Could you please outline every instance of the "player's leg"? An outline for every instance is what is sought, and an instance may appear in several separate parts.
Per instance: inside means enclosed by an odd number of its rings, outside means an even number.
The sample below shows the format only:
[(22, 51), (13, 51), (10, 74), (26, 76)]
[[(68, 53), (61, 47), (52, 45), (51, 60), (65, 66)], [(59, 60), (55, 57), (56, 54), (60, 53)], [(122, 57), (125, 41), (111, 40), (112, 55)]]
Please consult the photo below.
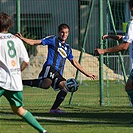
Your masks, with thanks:
[(57, 95), (53, 105), (50, 110), (50, 113), (67, 113), (63, 111), (58, 108), (60, 105), (64, 100), (67, 94), (68, 93), (64, 90), (61, 90)]
[(40, 83), (40, 80), (38, 79), (31, 79), (29, 80), (22, 80), (23, 85), (25, 85), (33, 87), (38, 87)]
[[(68, 92), (65, 88), (64, 86), (66, 81), (61, 75), (57, 75), (59, 76), (55, 76), (59, 78), (55, 78), (57, 79), (54, 81), (55, 85), (54, 83), (53, 87), (56, 91), (59, 87), (60, 89), (60, 90), (56, 97), (56, 98), (53, 105), (50, 110), (50, 113), (66, 113), (58, 108), (60, 105), (64, 100)], [(55, 82), (56, 81), (56, 84)]]
[(56, 71), (54, 67), (50, 66), (45, 66), (47, 67), (44, 67), (42, 71), (41, 71), (39, 75), (39, 79), (43, 79), (43, 81), (41, 85), (43, 86), (41, 87), (48, 88), (51, 86), (55, 89), (53, 90), (59, 90), (61, 91), (57, 94), (56, 99), (51, 109), (50, 108), (50, 112), (54, 111), (58, 111), (58, 112), (62, 113), (64, 112), (58, 109), (58, 108), (60, 105), (64, 100), (67, 94), (67, 92), (64, 88), (64, 86), (66, 79), (65, 79)]
[(0, 98), (2, 96), (5, 90), (4, 89), (0, 87)]
[(40, 88), (47, 89), (51, 86), (52, 82), (53, 81), (48, 78), (45, 79), (38, 79), (26, 80), (22, 80), (23, 85), (31, 86), (32, 87), (36, 87)]
[(54, 70), (50, 67), (52, 66), (45, 66), (47, 67), (43, 67), (42, 71), (40, 72), (39, 77), (38, 79), (26, 80), (22, 80), (23, 85), (27, 85), (33, 87), (37, 87), (45, 89), (47, 89), (51, 86), (52, 82), (52, 78), (53, 78), (55, 77), (51, 76), (51, 69)]
[(12, 109), (14, 113), (21, 117), (29, 124), (34, 128), (37, 130), (41, 133), (47, 133), (47, 132), (39, 123), (31, 113), (27, 110), (26, 110), (21, 106), (22, 107), (11, 106)]
[(132, 106), (133, 104), (133, 70), (132, 70), (129, 77), (125, 87), (125, 89), (130, 99)]
[(22, 105), (23, 107), (22, 96), (22, 92), (18, 92), (6, 91), (6, 93), (4, 93), (4, 95), (8, 100), (11, 106), (12, 111), (16, 114), (21, 117), (29, 124), (41, 133), (47, 133), (47, 132), (39, 123), (31, 113), (23, 108)]

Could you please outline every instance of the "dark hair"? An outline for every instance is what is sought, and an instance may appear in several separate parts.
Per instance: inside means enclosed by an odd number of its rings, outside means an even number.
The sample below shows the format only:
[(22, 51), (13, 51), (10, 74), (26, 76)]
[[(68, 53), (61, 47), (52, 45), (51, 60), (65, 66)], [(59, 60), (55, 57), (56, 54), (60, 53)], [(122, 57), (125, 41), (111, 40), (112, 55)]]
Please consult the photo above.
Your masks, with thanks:
[(63, 23), (59, 25), (58, 27), (58, 31), (59, 33), (62, 29), (66, 28), (70, 30), (70, 28), (67, 24)]
[(133, 0), (129, 0), (129, 8), (132, 8), (133, 6)]
[(0, 14), (0, 32), (4, 31), (5, 29), (6, 31), (11, 27), (12, 23), (11, 17), (7, 14), (3, 12), (1, 13)]

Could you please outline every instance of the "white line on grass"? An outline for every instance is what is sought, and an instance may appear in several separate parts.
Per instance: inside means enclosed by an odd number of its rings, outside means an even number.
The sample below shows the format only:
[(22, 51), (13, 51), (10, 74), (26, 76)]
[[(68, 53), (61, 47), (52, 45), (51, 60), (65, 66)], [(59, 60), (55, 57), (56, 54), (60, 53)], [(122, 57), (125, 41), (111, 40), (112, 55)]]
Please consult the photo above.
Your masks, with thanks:
[[(61, 121), (64, 122), (85, 122), (85, 121), (77, 119), (78, 120), (72, 119), (66, 119), (65, 117), (65, 119), (54, 117), (43, 117), (35, 116), (36, 119), (47, 120)], [(87, 120), (86, 123), (88, 123)]]

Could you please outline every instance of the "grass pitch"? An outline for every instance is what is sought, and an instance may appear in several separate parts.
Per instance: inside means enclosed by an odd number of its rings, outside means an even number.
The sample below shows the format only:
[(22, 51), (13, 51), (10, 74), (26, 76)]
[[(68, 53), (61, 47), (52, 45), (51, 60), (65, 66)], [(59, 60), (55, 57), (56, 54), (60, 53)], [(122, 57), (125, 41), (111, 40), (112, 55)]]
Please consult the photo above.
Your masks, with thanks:
[[(44, 90), (37, 88), (24, 87), (24, 100), (25, 108), (29, 110), (33, 114), (43, 127), (47, 129), (51, 133), (133, 133), (133, 125), (129, 123), (133, 120), (132, 113), (132, 109), (129, 105), (128, 98), (124, 90), (124, 84), (113, 81), (112, 85), (107, 89), (104, 90), (103, 98), (104, 106), (99, 106), (99, 91), (97, 82), (86, 82), (80, 86), (79, 90), (74, 94), (71, 105), (68, 105), (70, 96), (70, 93), (68, 95), (63, 103), (60, 108), (68, 113), (66, 114), (48, 114), (49, 110), (56, 96), (55, 92), (51, 88), (48, 90)], [(36, 133), (38, 132), (25, 122), (19, 117), (13, 114), (10, 108), (8, 103), (4, 97), (1, 98), (0, 115), (0, 133)]]
[[(44, 127), (51, 133), (102, 133), (132, 133), (133, 129), (132, 124), (129, 123), (133, 120), (132, 117), (132, 109), (129, 107), (70, 107), (72, 106), (67, 107), (63, 107), (61, 108), (68, 111), (68, 113), (67, 114), (53, 115), (46, 112), (50, 108), (46, 106), (41, 109), (37, 110), (38, 109), (32, 109), (31, 111), (32, 113), (43, 126)], [(1, 133), (37, 133), (37, 131), (35, 130), (26, 123), (20, 118), (9, 111), (9, 108), (5, 108), (0, 112), (1, 116)]]

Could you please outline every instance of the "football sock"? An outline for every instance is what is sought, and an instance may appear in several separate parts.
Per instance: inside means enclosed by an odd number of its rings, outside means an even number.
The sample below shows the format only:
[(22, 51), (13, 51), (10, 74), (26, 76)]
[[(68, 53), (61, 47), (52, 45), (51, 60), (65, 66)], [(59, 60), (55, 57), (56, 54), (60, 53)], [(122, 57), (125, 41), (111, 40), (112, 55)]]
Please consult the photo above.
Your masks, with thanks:
[(24, 115), (22, 117), (26, 122), (36, 129), (41, 133), (45, 132), (46, 131), (38, 122), (32, 114), (28, 111), (26, 111)]
[(132, 104), (133, 106), (133, 90), (126, 90), (127, 93), (129, 97)]
[(22, 80), (23, 85), (27, 85), (33, 87), (40, 87), (40, 89), (43, 81), (39, 79), (34, 79), (32, 80)]
[(31, 80), (22, 80), (22, 84), (25, 85), (31, 86), (31, 82), (30, 84)]
[(57, 109), (64, 100), (67, 94), (68, 93), (64, 90), (62, 90), (57, 94), (56, 99), (51, 109)]

